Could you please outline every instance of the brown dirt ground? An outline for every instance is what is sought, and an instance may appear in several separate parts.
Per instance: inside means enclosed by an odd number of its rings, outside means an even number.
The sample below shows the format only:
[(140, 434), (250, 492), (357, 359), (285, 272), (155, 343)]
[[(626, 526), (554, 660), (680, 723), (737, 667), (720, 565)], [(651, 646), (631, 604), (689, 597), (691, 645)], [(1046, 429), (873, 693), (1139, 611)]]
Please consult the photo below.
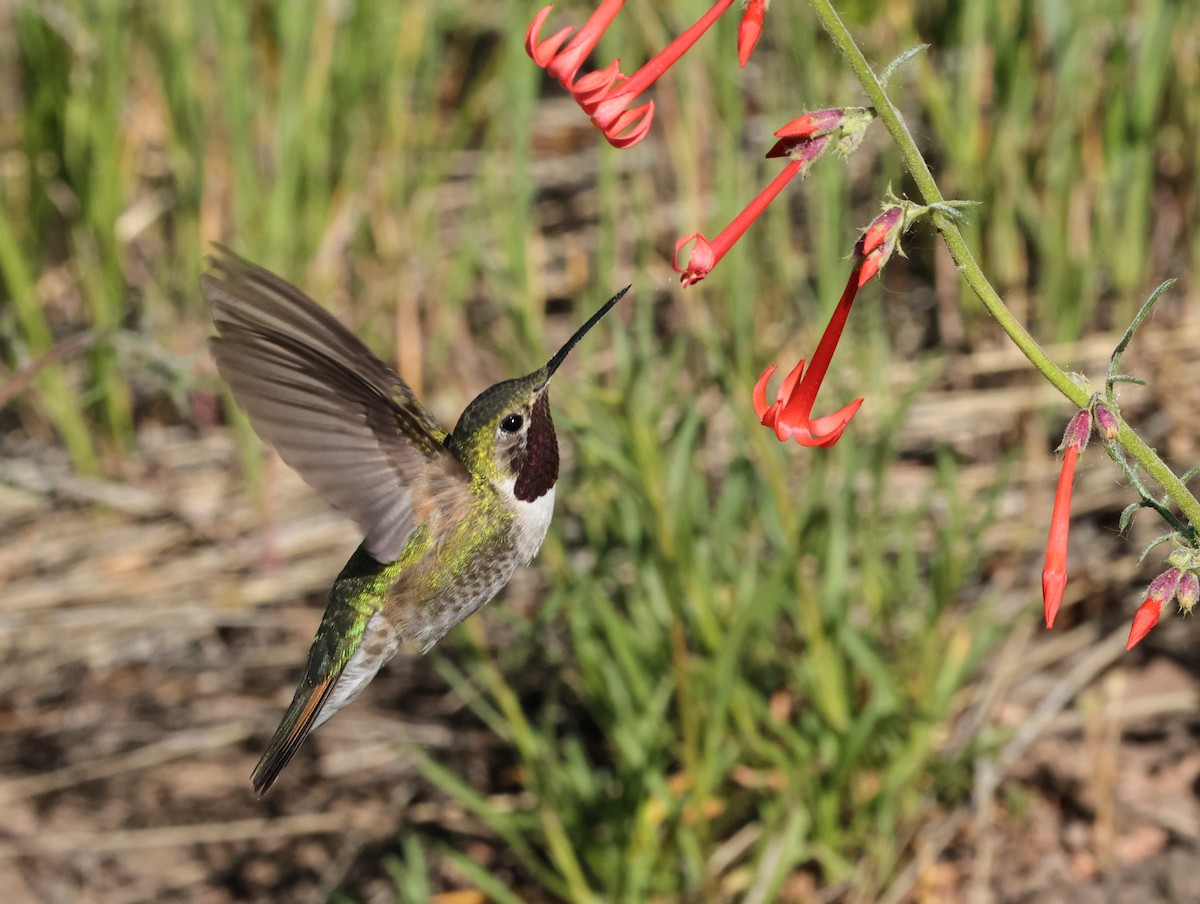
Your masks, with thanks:
[[(0, 883), (5, 902), (323, 901), (337, 888), (364, 902), (391, 901), (395, 891), (381, 865), (404, 831), (420, 824), (505, 874), (506, 854), (485, 828), (430, 788), (406, 751), (416, 742), (505, 806), (513, 803), (500, 780), (511, 756), (446, 687), (430, 658), (400, 657), (358, 702), (316, 733), (266, 801), (251, 798), (247, 777), (289, 697), (330, 581), (357, 542), (353, 530), (276, 461), (268, 465), (262, 492), (248, 496), (228, 432), (145, 429), (134, 465), (120, 482), (72, 478), (60, 451), (6, 441), (0, 459)], [(1038, 630), (1037, 561), (1057, 468), (1047, 442), (1033, 441), (987, 539), (988, 585), (1011, 598), (1014, 630), (965, 694), (959, 718), (945, 730), (947, 751), (1001, 728), (1003, 744), (975, 770), (971, 804), (927, 814), (886, 900), (925, 902), (1200, 902), (1200, 667), (1194, 622), (1171, 617), (1131, 656), (1120, 652), (1138, 590), (1149, 574), (1132, 563), (1140, 543), (1115, 536), (1116, 515), (1129, 498), (1099, 454), (1088, 458), (1076, 491), (1072, 576), (1059, 631)], [(1033, 437), (1034, 413), (1055, 404), (1052, 392), (1024, 387), (1013, 352), (993, 352), (962, 361), (956, 386), (925, 390), (912, 411), (900, 496), (930, 480), (920, 453), (938, 443), (952, 443), (968, 463), (962, 480), (989, 484), (998, 435)], [(1174, 461), (1197, 461), (1195, 372), (1200, 356), (1200, 323), (1166, 318), (1139, 339), (1137, 366), (1155, 389), (1129, 392), (1142, 400), (1131, 408)], [(1113, 337), (1099, 337), (1055, 354), (1098, 373)], [(799, 873), (785, 893), (793, 901), (851, 900)], [(452, 873), (443, 869), (441, 904), (483, 901)], [(506, 594), (509, 606), (536, 591), (529, 573)]]

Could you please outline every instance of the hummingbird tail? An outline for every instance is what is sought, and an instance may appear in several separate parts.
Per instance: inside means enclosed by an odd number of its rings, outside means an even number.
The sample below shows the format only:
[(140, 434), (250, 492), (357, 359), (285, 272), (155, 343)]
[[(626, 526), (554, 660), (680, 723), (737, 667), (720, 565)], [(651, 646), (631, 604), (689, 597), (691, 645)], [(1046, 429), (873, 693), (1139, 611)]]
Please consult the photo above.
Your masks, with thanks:
[(314, 727), (337, 681), (337, 674), (331, 674), (313, 686), (301, 685), (292, 704), (254, 770), (251, 779), (255, 796), (260, 798), (266, 793), (295, 754)]
[(330, 601), (309, 651), (308, 663), (290, 705), (251, 777), (254, 794), (260, 798), (266, 793), (312, 731), (353, 699), (366, 687), (382, 665), (398, 651), (401, 637), (382, 614), (383, 592), (390, 584), (390, 565), (377, 562), (366, 550), (363, 545), (355, 552), (336, 580), (330, 594)]

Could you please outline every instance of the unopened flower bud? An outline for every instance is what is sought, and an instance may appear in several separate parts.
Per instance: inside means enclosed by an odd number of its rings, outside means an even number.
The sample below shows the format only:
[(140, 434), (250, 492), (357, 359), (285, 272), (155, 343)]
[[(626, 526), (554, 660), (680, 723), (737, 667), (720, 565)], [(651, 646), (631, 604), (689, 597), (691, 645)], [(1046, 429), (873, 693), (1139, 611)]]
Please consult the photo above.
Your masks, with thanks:
[(1126, 649), (1130, 649), (1142, 640), (1159, 621), (1163, 604), (1175, 597), (1183, 575), (1178, 568), (1172, 567), (1155, 578), (1148, 587), (1143, 602), (1134, 617)]
[(1115, 414), (1105, 405), (1099, 403), (1093, 406), (1093, 410), (1096, 426), (1105, 439), (1110, 441), (1115, 439), (1119, 432), (1119, 424)]
[(768, 4), (768, 0), (749, 0), (744, 4), (745, 8), (738, 30), (737, 42), (740, 67), (745, 67), (761, 35), (765, 14)]
[(864, 284), (883, 268), (894, 252), (905, 227), (905, 208), (897, 203), (889, 206), (871, 222), (861, 235), (855, 247), (855, 254), (863, 258), (859, 281), (860, 286)]
[(1152, 599), (1163, 603), (1175, 596), (1182, 574), (1179, 569), (1172, 567), (1155, 578), (1148, 587), (1145, 595), (1145, 599)]
[(830, 133), (836, 129), (840, 121), (841, 110), (836, 109), (807, 114), (793, 121), (775, 133), (779, 139), (765, 155), (767, 159), (787, 157), (793, 159), (814, 160), (828, 148)]
[(1062, 451), (1073, 447), (1082, 451), (1086, 448), (1092, 429), (1092, 417), (1089, 411), (1081, 408), (1073, 417), (1065, 431), (1062, 442), (1058, 448)]
[(1144, 601), (1135, 614), (1131, 627), (1126, 649), (1130, 650), (1146, 636), (1152, 628), (1156, 626), (1160, 618), (1161, 612), (1161, 601), (1149, 598)]
[(1181, 575), (1176, 592), (1176, 597), (1180, 611), (1184, 613), (1191, 613), (1200, 599), (1200, 581), (1195, 572), (1187, 571)]

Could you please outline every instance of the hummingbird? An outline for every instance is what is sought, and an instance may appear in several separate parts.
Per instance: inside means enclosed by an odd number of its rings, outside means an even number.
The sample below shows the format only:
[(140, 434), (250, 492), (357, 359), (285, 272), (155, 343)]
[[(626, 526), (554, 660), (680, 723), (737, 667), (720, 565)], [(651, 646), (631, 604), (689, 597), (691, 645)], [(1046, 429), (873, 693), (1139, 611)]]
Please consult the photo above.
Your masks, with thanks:
[(364, 538), (334, 582), (295, 695), (251, 777), (254, 795), (264, 795), (312, 731), (355, 698), (406, 641), (425, 653), (452, 628), (493, 598), (508, 582), (518, 566), (529, 563), (544, 543), (552, 513), (560, 460), (548, 395), (550, 381), (573, 347), (630, 289), (615, 293), (538, 371), (486, 388), (465, 408), (452, 433), (444, 429), (397, 374), (329, 313), (293, 284), (219, 246), (200, 282), (218, 333), (209, 342), (217, 367), (257, 434), (314, 489), (356, 522)]

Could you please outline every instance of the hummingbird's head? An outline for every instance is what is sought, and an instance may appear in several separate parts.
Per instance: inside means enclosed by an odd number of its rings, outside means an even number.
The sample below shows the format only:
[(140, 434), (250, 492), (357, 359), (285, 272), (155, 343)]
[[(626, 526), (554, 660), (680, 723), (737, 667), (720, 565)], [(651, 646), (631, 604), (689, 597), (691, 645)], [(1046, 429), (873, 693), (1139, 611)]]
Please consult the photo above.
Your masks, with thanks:
[(501, 382), (484, 391), (467, 406), (446, 444), (471, 472), (497, 483), (512, 481), (512, 494), (520, 501), (533, 502), (553, 488), (557, 479), (559, 462), (557, 442), (550, 410), (548, 391), (551, 378), (573, 347), (616, 303), (628, 290), (628, 286), (607, 301), (542, 368), (526, 376)]

